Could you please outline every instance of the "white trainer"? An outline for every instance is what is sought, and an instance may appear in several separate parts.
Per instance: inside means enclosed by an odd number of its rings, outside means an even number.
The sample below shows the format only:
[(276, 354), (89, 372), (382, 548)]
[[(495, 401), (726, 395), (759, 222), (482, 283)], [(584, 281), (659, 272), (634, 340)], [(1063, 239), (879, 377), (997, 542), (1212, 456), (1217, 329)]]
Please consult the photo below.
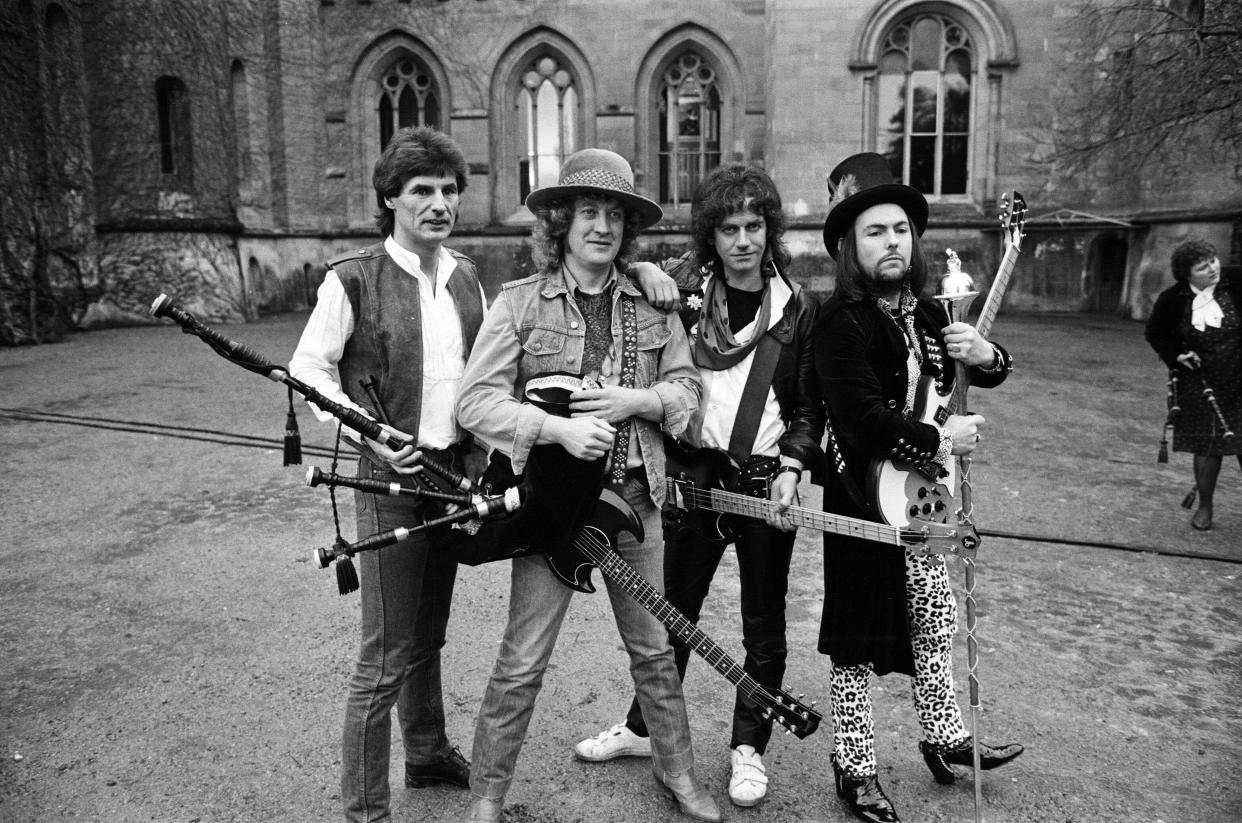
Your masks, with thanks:
[(733, 804), (740, 807), (751, 807), (757, 804), (766, 796), (768, 779), (761, 757), (751, 745), (741, 745), (732, 750), (731, 755), (732, 773), (729, 786), (729, 795)]
[(593, 737), (583, 740), (576, 744), (574, 748), (575, 755), (580, 759), (592, 762), (601, 762), (624, 756), (651, 757), (651, 746), (649, 737), (641, 737), (632, 732), (623, 721)]

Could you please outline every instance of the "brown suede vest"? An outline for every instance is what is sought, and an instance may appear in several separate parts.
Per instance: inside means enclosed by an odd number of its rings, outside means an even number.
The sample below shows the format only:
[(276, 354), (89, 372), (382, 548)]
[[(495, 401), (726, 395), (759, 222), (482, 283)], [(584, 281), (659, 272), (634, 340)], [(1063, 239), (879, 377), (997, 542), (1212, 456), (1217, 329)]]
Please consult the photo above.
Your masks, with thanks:
[[(331, 261), (329, 265), (337, 274), (350, 302), (354, 317), (354, 330), (338, 363), (342, 388), (352, 401), (380, 420), (380, 415), (359, 382), (373, 376), (378, 384), (377, 393), (390, 425), (417, 438), (419, 431), (423, 377), (423, 342), (418, 280), (403, 270), (389, 256), (381, 243)], [(455, 303), (460, 321), (466, 355), (470, 351), (482, 321), (483, 308), (474, 261), (449, 249), (457, 264), (446, 285)]]

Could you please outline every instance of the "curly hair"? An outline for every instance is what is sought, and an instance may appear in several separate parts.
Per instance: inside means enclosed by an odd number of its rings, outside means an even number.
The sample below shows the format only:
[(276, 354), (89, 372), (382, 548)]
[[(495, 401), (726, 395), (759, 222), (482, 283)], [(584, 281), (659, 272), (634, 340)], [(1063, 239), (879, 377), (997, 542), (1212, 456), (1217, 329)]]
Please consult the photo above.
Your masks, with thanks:
[[(533, 213), (536, 219), (531, 238), (532, 255), (536, 271), (540, 273), (552, 273), (562, 265), (564, 254), (564, 243), (578, 203), (581, 199), (592, 199), (590, 195), (576, 195), (549, 201), (534, 208)], [(625, 209), (624, 229), (618, 254), (614, 262), (619, 271), (624, 271), (633, 260), (640, 230), (638, 214), (629, 209)], [(608, 195), (600, 194), (598, 200), (609, 200)]]
[(444, 133), (428, 127), (405, 127), (395, 132), (374, 167), (372, 183), (376, 193), (378, 209), (375, 220), (382, 237), (386, 237), (393, 233), (395, 222), (394, 211), (385, 204), (385, 198), (396, 197), (411, 178), (418, 176), (455, 177), (459, 194), (466, 189), (469, 168), (463, 153), (456, 143)]
[(1180, 244), (1172, 251), (1170, 262), (1174, 279), (1179, 282), (1185, 282), (1189, 280), (1192, 269), (1201, 262), (1208, 261), (1217, 258), (1217, 252), (1213, 244), (1206, 241), (1197, 239), (1187, 241)]
[[(859, 266), (854, 227), (852, 224), (841, 238), (839, 251), (836, 261), (836, 281), (834, 294), (848, 304), (876, 297), (872, 288), (871, 277)], [(911, 263), (905, 281), (916, 298), (920, 295), (925, 285), (927, 276), (927, 265), (921, 248), (920, 237), (917, 232), (911, 232)]]
[(764, 218), (766, 229), (766, 252), (783, 272), (787, 268), (791, 257), (782, 239), (786, 226), (780, 195), (769, 175), (760, 168), (736, 164), (719, 167), (706, 176), (696, 190), (692, 204), (691, 225), (693, 248), (696, 259), (716, 268), (719, 262), (715, 246), (715, 230), (727, 217), (748, 208)]

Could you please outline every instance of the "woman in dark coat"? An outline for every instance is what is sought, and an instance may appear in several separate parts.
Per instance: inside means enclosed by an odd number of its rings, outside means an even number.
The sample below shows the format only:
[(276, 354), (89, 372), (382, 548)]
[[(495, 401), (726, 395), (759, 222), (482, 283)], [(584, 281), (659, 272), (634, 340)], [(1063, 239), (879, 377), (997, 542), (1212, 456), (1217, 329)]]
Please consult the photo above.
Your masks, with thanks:
[[(1223, 271), (1213, 245), (1196, 239), (1177, 246), (1171, 255), (1171, 267), (1175, 283), (1158, 296), (1146, 328), (1146, 338), (1177, 380), (1179, 412), (1174, 420), (1173, 450), (1194, 454), (1194, 475), (1199, 504), (1190, 523), (1197, 530), (1208, 530), (1212, 526), (1214, 493), (1223, 455), (1236, 455), (1242, 467), (1242, 448), (1234, 435), (1242, 425), (1242, 270)], [(1208, 388), (1215, 400), (1215, 407), (1211, 404)]]

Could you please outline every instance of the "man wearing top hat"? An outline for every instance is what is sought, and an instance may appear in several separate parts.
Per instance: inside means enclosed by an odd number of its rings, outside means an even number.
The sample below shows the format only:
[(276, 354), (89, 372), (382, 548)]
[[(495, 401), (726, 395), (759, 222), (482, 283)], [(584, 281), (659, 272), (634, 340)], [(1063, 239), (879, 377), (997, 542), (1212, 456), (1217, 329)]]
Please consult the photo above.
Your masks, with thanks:
[[(526, 203), (537, 218), (532, 240), (538, 274), (505, 284), (483, 323), (465, 373), (457, 407), (457, 420), (484, 443), (508, 456), (516, 473), (523, 473), (534, 448), (556, 444), (578, 461), (608, 460), (607, 480), (642, 520), (645, 543), (623, 533), (615, 547), (624, 560), (657, 588), (662, 580), (663, 547), (659, 512), (664, 500), (664, 457), (661, 436), (681, 434), (697, 410), (701, 386), (679, 318), (652, 308), (634, 282), (622, 274), (640, 230), (662, 219), (660, 206), (634, 192), (632, 170), (625, 160), (609, 150), (585, 149), (566, 159), (557, 184), (532, 192)], [(509, 619), (494, 670), (480, 706), (473, 748), (470, 783), (474, 798), (467, 819), (473, 823), (498, 821), (549, 659), (572, 594), (537, 555), (512, 559)], [(629, 656), (636, 692), (651, 731), (654, 778), (674, 797), (683, 813), (698, 820), (720, 820), (714, 799), (696, 777), (684, 697), (665, 628), (621, 588), (607, 582), (615, 619)], [(550, 414), (537, 404), (520, 402), (532, 378), (566, 374), (598, 377), (599, 387), (573, 391), (567, 417)]]
[[(835, 292), (823, 306), (815, 338), (816, 368), (837, 448), (829, 459), (838, 469), (825, 486), (824, 509), (841, 515), (879, 520), (865, 496), (867, 468), (873, 460), (898, 458), (909, 463), (942, 465), (975, 449), (984, 419), (976, 414), (949, 415), (940, 426), (920, 421), (915, 414), (915, 393), (921, 376), (931, 377), (945, 392), (954, 378), (953, 360), (966, 364), (971, 385), (987, 389), (1001, 383), (1013, 367), (1009, 355), (964, 322), (950, 323), (942, 305), (921, 295), (928, 272), (918, 241), (927, 224), (928, 204), (919, 190), (895, 182), (886, 158), (865, 152), (845, 159), (828, 177), (832, 195), (823, 234), (827, 250), (837, 263)], [(952, 783), (957, 775), (952, 767), (972, 765), (972, 741), (965, 729), (953, 687), (951, 648), (956, 626), (956, 604), (942, 559), (886, 549), (856, 538), (825, 534), (825, 598), (818, 649), (832, 658), (831, 691), (834, 731), (833, 766), (837, 793), (859, 819), (889, 823), (900, 819), (877, 779), (870, 693), (871, 676), (897, 672), (913, 677), (913, 699), (923, 735), (918, 747), (937, 782)], [(1023, 752), (1019, 744), (995, 747), (980, 743), (981, 767), (986, 770), (1005, 764)]]

